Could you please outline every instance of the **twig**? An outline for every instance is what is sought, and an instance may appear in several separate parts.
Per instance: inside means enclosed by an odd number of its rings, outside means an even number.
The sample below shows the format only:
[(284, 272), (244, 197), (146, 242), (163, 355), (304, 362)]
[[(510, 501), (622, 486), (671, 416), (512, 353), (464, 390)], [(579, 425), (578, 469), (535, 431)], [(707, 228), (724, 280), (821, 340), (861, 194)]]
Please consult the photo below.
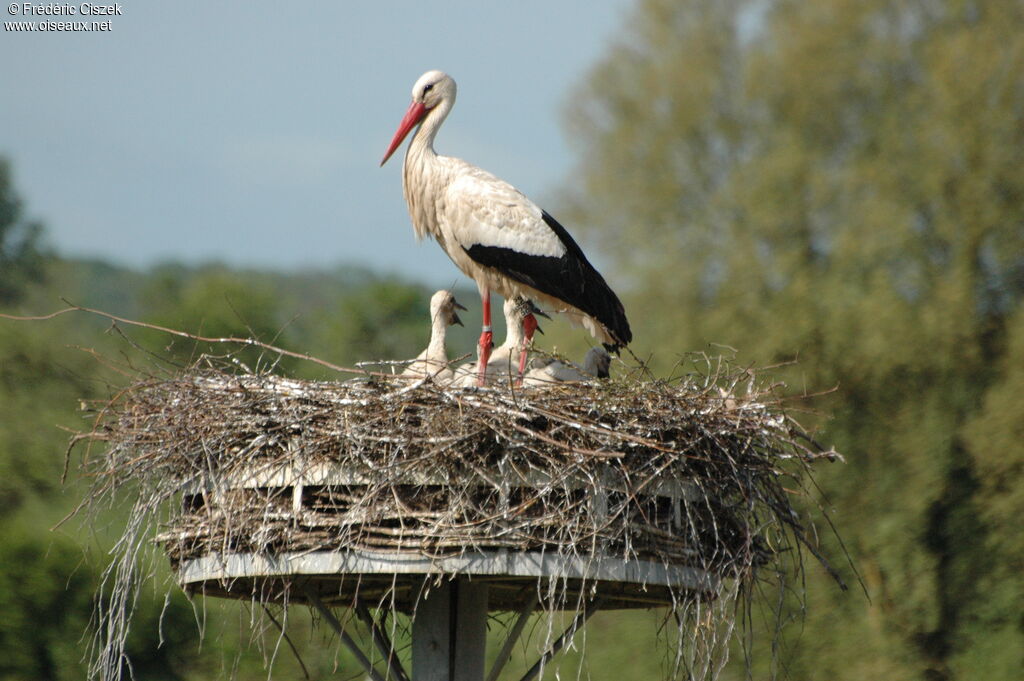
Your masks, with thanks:
[(76, 305), (65, 299), (62, 299), (69, 307), (45, 315), (33, 316), (19, 316), (0, 313), (0, 318), (16, 321), (47, 321), (72, 312), (82, 312), (102, 317), (115, 322), (158, 331), (198, 342), (224, 344), (231, 344), (255, 347), (293, 358), (311, 362), (335, 371), (371, 376), (388, 377), (388, 374), (366, 371), (361, 369), (341, 366), (305, 353), (301, 353), (289, 350), (252, 338), (224, 337), (207, 337), (163, 326), (125, 318), (104, 311)]

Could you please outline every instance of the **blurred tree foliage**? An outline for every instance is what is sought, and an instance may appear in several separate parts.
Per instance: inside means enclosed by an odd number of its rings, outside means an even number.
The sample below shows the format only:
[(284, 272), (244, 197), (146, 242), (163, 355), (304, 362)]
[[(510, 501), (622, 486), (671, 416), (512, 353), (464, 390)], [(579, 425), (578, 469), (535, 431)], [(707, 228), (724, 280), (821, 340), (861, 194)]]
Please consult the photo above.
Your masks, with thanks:
[(670, 354), (721, 343), (741, 349), (741, 358), (763, 363), (799, 357), (790, 385), (811, 392), (838, 386), (836, 393), (815, 403), (834, 415), (824, 435), (848, 456), (849, 465), (829, 469), (822, 483), (872, 599), (841, 593), (818, 573), (808, 586), (808, 616), (801, 635), (794, 633), (783, 657), (793, 678), (1017, 678), (1024, 658), (1024, 546), (1018, 524), (1024, 504), (1019, 485), (1024, 464), (1024, 387), (1021, 295), (1024, 290), (1024, 6), (1017, 0), (966, 1), (798, 0), (643, 0), (635, 13), (631, 31), (594, 70), (568, 113), (581, 161), (569, 208), (570, 223), (593, 226), (634, 286), (626, 305), (638, 330), (636, 351), (656, 349), (662, 367), (676, 361)]
[(0, 305), (16, 302), (27, 284), (40, 278), (42, 274), (45, 255), (41, 248), (40, 240), (42, 228), (40, 223), (25, 219), (22, 208), (22, 202), (15, 189), (11, 176), (10, 165), (5, 159), (0, 158)]

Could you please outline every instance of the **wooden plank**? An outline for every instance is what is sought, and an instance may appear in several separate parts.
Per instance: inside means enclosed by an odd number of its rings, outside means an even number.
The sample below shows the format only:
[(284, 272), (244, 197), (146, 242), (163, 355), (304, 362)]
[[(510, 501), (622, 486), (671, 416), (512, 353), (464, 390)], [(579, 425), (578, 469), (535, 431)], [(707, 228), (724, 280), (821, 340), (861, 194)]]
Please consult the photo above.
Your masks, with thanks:
[(575, 579), (629, 583), (639, 585), (667, 586), (683, 589), (709, 592), (716, 589), (719, 581), (714, 575), (698, 568), (686, 566), (668, 566), (659, 562), (617, 559), (608, 557), (566, 556), (537, 552), (469, 552), (451, 557), (431, 558), (416, 554), (402, 554), (394, 552), (315, 551), (311, 552), (272, 554), (237, 553), (209, 556), (185, 561), (177, 568), (178, 579), (184, 584), (217, 580), (296, 576), (331, 576), (340, 580), (346, 575), (384, 574), (389, 575), (457, 575)]
[[(181, 488), (185, 495), (195, 495), (210, 489), (222, 490), (300, 486), (355, 486), (380, 483), (381, 477), (379, 473), (358, 470), (335, 463), (290, 463), (268, 462), (254, 464), (246, 470), (213, 476), (198, 477)], [(499, 466), (491, 477), (499, 480), (511, 487), (524, 487), (534, 489), (555, 487), (567, 490), (590, 489), (594, 484), (587, 478), (561, 477), (546, 471), (534, 469), (521, 473), (508, 466)], [(680, 498), (691, 502), (703, 499), (703, 492), (698, 485), (686, 480), (663, 479), (651, 484), (642, 494), (650, 496)], [(415, 472), (408, 472), (387, 478), (391, 485), (442, 486), (449, 484), (443, 477)], [(610, 492), (628, 493), (611, 466), (607, 466), (601, 480)], [(479, 485), (490, 487), (490, 483), (480, 478)]]
[(451, 681), (452, 660), (451, 651), (452, 642), (451, 633), (451, 583), (445, 582), (439, 585), (431, 585), (425, 589), (415, 607), (412, 625), (412, 678), (416, 681)]
[(482, 681), (485, 669), (486, 631), (488, 608), (488, 586), (481, 581), (474, 581), (461, 576), (453, 584), (454, 639), (453, 654), (453, 681)]

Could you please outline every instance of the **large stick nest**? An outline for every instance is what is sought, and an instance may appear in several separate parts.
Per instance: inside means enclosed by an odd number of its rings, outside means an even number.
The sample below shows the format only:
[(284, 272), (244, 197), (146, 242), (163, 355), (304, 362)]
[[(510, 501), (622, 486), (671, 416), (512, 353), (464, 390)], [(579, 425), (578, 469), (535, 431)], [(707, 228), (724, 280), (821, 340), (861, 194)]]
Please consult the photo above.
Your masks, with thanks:
[[(510, 385), (483, 389), (444, 388), (423, 380), (304, 381), (237, 371), (207, 361), (174, 375), (141, 378), (97, 409), (95, 428), (79, 438), (106, 444), (100, 456), (88, 455), (84, 466), (96, 479), (88, 501), (112, 500), (124, 488), (134, 489), (136, 502), (109, 577), (115, 600), (130, 601), (131, 561), (155, 537), (175, 568), (190, 560), (233, 553), (274, 554), (319, 551), (369, 551), (435, 557), (500, 550), (653, 562), (665, 565), (697, 567), (716, 577), (716, 583), (751, 584), (762, 566), (798, 556), (804, 546), (817, 556), (812, 529), (792, 503), (806, 484), (808, 463), (837, 454), (822, 450), (787, 413), (771, 385), (762, 384), (752, 372), (707, 361), (707, 371), (670, 380), (618, 380), (519, 391)], [(714, 590), (671, 593), (676, 604), (720, 595)], [(123, 617), (107, 613), (107, 643), (116, 642)], [(284, 470), (293, 482), (266, 483)], [(294, 480), (307, 481), (296, 497)]]
[[(323, 548), (410, 551), (432, 555), (476, 549), (596, 551), (620, 557), (709, 566), (731, 576), (743, 576), (770, 558), (781, 542), (773, 533), (804, 535), (783, 478), (804, 473), (801, 464), (823, 456), (798, 424), (786, 415), (771, 389), (758, 389), (748, 372), (695, 380), (587, 383), (524, 391), (512, 389), (446, 389), (421, 380), (333, 383), (293, 380), (271, 375), (240, 375), (198, 366), (177, 376), (137, 381), (105, 406), (92, 438), (108, 442), (104, 459), (95, 463), (99, 493), (134, 482), (153, 498), (184, 490), (193, 496), (159, 536), (172, 563), (224, 550), (285, 552)], [(342, 470), (351, 484), (310, 485), (297, 518), (291, 496), (253, 484), (218, 496), (216, 512), (211, 512), (209, 492), (229, 480), (250, 480), (255, 472), (286, 467), (295, 474), (326, 465)], [(681, 497), (683, 520), (668, 499)]]

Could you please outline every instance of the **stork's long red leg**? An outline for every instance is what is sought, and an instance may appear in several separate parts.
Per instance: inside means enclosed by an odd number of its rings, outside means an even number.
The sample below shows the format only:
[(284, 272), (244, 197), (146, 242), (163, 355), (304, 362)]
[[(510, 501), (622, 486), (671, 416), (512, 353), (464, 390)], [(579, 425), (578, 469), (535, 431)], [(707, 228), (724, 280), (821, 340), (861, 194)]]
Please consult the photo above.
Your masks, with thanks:
[(483, 322), (482, 331), (479, 341), (478, 366), (478, 375), (477, 382), (478, 386), (484, 386), (486, 381), (486, 369), (490, 357), (493, 344), (493, 335), (491, 323), (490, 293), (488, 289), (481, 287), (480, 292), (481, 293)]

